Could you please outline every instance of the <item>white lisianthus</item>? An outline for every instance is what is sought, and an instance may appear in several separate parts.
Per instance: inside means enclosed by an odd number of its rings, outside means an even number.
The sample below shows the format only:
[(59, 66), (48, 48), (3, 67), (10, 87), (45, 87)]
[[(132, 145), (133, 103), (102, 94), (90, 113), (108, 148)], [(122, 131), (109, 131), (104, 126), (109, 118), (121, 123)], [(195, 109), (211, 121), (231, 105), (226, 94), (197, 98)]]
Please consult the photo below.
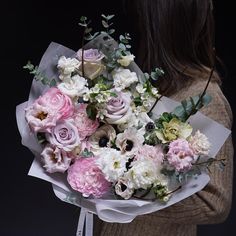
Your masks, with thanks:
[(77, 69), (78, 69), (81, 63), (80, 61), (79, 61), (75, 58), (66, 58), (65, 56), (61, 56), (58, 61), (58, 65), (57, 66), (59, 70), (60, 76), (59, 74), (59, 79), (63, 80), (61, 81), (65, 81), (69, 79), (70, 79), (72, 73)]
[(121, 91), (128, 87), (133, 83), (138, 81), (138, 78), (136, 73), (135, 72), (131, 72), (129, 69), (125, 69), (120, 67), (121, 68), (116, 69), (112, 72), (112, 76), (114, 80), (114, 84), (115, 88), (117, 91)]
[(129, 66), (129, 64), (133, 61), (134, 61), (135, 56), (133, 54), (129, 54), (131, 55), (121, 56), (121, 59), (118, 59), (117, 62), (121, 65), (125, 67)]
[(134, 188), (137, 189), (141, 189), (139, 188), (145, 189), (149, 188), (152, 184), (158, 181), (161, 177), (160, 170), (154, 161), (148, 158), (148, 159), (139, 160), (132, 162), (132, 168), (127, 172), (126, 173), (127, 177), (132, 183)]
[(208, 142), (208, 138), (202, 133), (198, 130), (195, 134), (195, 135), (190, 137), (189, 140), (189, 144), (192, 149), (193, 149), (194, 153), (194, 154), (199, 155), (207, 155), (209, 153), (210, 145), (211, 147), (209, 140)]
[(121, 152), (115, 149), (109, 148), (101, 148), (101, 153), (100, 151), (99, 157), (96, 161), (96, 163), (103, 173), (107, 181), (108, 180), (110, 182), (116, 182), (124, 173), (127, 169), (126, 168), (126, 162), (128, 161), (128, 157), (126, 156), (121, 154)]
[(68, 80), (59, 84), (58, 87), (61, 92), (67, 95), (73, 99), (74, 98), (81, 97), (88, 92), (88, 84), (86, 79), (78, 75), (75, 75)]

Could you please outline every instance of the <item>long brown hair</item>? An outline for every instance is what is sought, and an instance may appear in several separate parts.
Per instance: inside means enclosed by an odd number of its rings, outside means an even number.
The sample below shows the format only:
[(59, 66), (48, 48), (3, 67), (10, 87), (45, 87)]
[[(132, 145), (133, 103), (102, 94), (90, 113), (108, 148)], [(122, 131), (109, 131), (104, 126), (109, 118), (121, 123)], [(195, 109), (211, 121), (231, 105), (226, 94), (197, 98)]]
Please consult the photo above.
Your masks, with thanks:
[[(137, 34), (139, 38), (137, 56), (137, 62), (143, 71), (150, 72), (157, 67), (161, 67), (165, 73), (164, 77), (157, 82), (161, 92), (167, 94), (173, 92), (181, 86), (189, 79), (199, 77), (199, 72), (203, 78), (214, 65), (215, 61), (214, 44), (214, 21), (212, 0), (125, 0), (125, 7), (129, 10), (126, 12), (132, 12), (131, 17), (136, 20)], [(217, 75), (213, 77), (219, 78)]]

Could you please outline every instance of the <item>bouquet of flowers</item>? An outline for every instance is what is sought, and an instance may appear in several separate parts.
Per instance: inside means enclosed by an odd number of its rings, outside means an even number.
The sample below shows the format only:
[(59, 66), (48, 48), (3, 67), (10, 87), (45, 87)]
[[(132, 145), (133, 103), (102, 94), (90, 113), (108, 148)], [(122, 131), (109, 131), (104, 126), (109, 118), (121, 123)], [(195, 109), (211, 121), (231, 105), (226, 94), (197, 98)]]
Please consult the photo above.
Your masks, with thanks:
[[(17, 120), (22, 139), (22, 144), (28, 147), (34, 154), (36, 158), (31, 167), (29, 174), (51, 182), (55, 193), (60, 199), (87, 209), (105, 221), (118, 222), (131, 222), (137, 215), (149, 213), (163, 208), (175, 203), (189, 196), (203, 188), (209, 180), (206, 170), (214, 161), (214, 157), (227, 137), (230, 131), (198, 112), (200, 108), (208, 104), (211, 99), (204, 90), (202, 94), (186, 99), (180, 104), (159, 94), (158, 89), (152, 85), (151, 81), (163, 76), (164, 72), (161, 68), (156, 68), (150, 74), (142, 72), (133, 61), (135, 57), (130, 51), (130, 34), (121, 35), (116, 42), (111, 36), (115, 30), (110, 28), (113, 15), (102, 15), (102, 21), (105, 31), (93, 34), (86, 17), (81, 17), (80, 25), (86, 29), (84, 39), (90, 41), (76, 52), (55, 43), (51, 43), (37, 68), (29, 62), (25, 67), (34, 77), (28, 101), (17, 107)], [(215, 142), (215, 133), (220, 133), (221, 142)]]

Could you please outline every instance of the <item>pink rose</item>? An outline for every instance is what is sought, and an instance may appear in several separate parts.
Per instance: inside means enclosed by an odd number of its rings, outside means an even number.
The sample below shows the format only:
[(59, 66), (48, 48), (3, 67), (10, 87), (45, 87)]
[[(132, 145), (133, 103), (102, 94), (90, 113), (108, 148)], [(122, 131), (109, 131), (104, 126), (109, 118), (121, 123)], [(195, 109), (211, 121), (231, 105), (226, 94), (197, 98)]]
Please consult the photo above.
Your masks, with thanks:
[(103, 174), (96, 164), (95, 163), (96, 158), (85, 158), (81, 157), (81, 158), (76, 160), (74, 164), (69, 167), (67, 179), (71, 187), (75, 190), (81, 192), (84, 197), (88, 197), (92, 194), (95, 198), (99, 198), (101, 197), (109, 190), (110, 184), (105, 178)]
[(70, 97), (64, 94), (57, 88), (53, 87), (54, 88), (51, 88), (43, 95), (39, 97), (36, 101), (36, 102), (42, 106), (46, 107), (52, 111), (50, 112), (56, 114), (58, 119), (64, 119), (69, 117), (73, 115), (74, 109), (74, 107), (70, 98)]
[(66, 152), (62, 149), (57, 148), (50, 145), (47, 145), (41, 154), (44, 165), (44, 169), (45, 168), (47, 172), (52, 173), (56, 172), (60, 172), (64, 173), (69, 167), (72, 159), (67, 152)]
[[(88, 50), (84, 50), (84, 54), (83, 57), (84, 61), (91, 62), (99, 62), (104, 58), (104, 54), (101, 52), (97, 50), (99, 49), (86, 49)], [(80, 49), (79, 51), (78, 49), (77, 56), (78, 60), (82, 61), (82, 49)]]
[(169, 149), (167, 155), (167, 159), (170, 165), (176, 169), (178, 171), (186, 171), (192, 168), (192, 163), (194, 160), (194, 154), (188, 143), (185, 139), (178, 139), (176, 140), (171, 142), (169, 146)]
[(127, 123), (129, 118), (130, 118), (132, 112), (130, 107), (131, 99), (129, 94), (121, 92), (119, 92), (118, 94), (117, 92), (117, 97), (112, 97), (108, 102), (106, 108), (106, 114), (105, 112), (106, 121), (110, 124), (120, 124)]
[(87, 104), (79, 104), (79, 105), (75, 111), (75, 113), (73, 117), (75, 122), (75, 124), (78, 130), (79, 134), (81, 140), (85, 139), (86, 137), (91, 135), (95, 132), (99, 125), (99, 124), (98, 120), (95, 120), (95, 121), (88, 118), (86, 111)]
[(51, 133), (47, 133), (46, 136), (47, 139), (51, 144), (56, 146), (57, 147), (66, 151), (71, 151), (80, 144), (80, 140), (77, 128), (74, 124), (73, 120), (64, 120), (60, 122), (58, 122), (56, 126), (52, 128)]

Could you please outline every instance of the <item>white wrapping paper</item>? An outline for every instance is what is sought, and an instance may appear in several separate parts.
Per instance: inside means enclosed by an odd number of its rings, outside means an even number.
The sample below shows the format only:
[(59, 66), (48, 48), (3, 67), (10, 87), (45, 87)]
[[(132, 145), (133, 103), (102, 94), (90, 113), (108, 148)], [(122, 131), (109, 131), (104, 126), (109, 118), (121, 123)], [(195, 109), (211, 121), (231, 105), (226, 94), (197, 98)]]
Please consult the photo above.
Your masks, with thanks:
[[(22, 138), (22, 144), (31, 150), (35, 157), (28, 174), (35, 177), (40, 178), (51, 183), (55, 194), (61, 200), (86, 209), (91, 212), (98, 215), (98, 217), (104, 221), (111, 222), (126, 223), (130, 222), (138, 215), (154, 212), (167, 207), (184, 199), (201, 190), (208, 183), (210, 178), (206, 173), (202, 173), (197, 179), (192, 178), (190, 181), (179, 190), (175, 192), (167, 203), (161, 203), (157, 201), (138, 200), (134, 199), (128, 200), (114, 200), (113, 197), (108, 195), (102, 199), (86, 199), (79, 193), (71, 189), (66, 179), (66, 174), (56, 173), (50, 174), (45, 171), (41, 165), (39, 155), (42, 150), (33, 133), (31, 133), (25, 118), (25, 108), (30, 104), (47, 89), (39, 82), (33, 80), (28, 100), (27, 102), (20, 104), (16, 107), (16, 115), (18, 128)], [(231, 131), (209, 118), (199, 112), (191, 117), (189, 121), (194, 129), (198, 129), (208, 137), (209, 141), (212, 145), (209, 155), (215, 157), (217, 153), (229, 135)], [(67, 57), (72, 57), (75, 53), (74, 51), (56, 43), (52, 42), (44, 54), (39, 65), (39, 70), (48, 77), (57, 77), (56, 66), (59, 56), (64, 55)], [(153, 116), (157, 117), (157, 116), (165, 111), (169, 112), (173, 110), (179, 103), (166, 97), (162, 97), (153, 110)], [(92, 47), (91, 43), (97, 46), (102, 43), (102, 37), (98, 37), (94, 42), (90, 42), (86, 47)], [(135, 63), (131, 63), (130, 69), (138, 73), (142, 73)]]

